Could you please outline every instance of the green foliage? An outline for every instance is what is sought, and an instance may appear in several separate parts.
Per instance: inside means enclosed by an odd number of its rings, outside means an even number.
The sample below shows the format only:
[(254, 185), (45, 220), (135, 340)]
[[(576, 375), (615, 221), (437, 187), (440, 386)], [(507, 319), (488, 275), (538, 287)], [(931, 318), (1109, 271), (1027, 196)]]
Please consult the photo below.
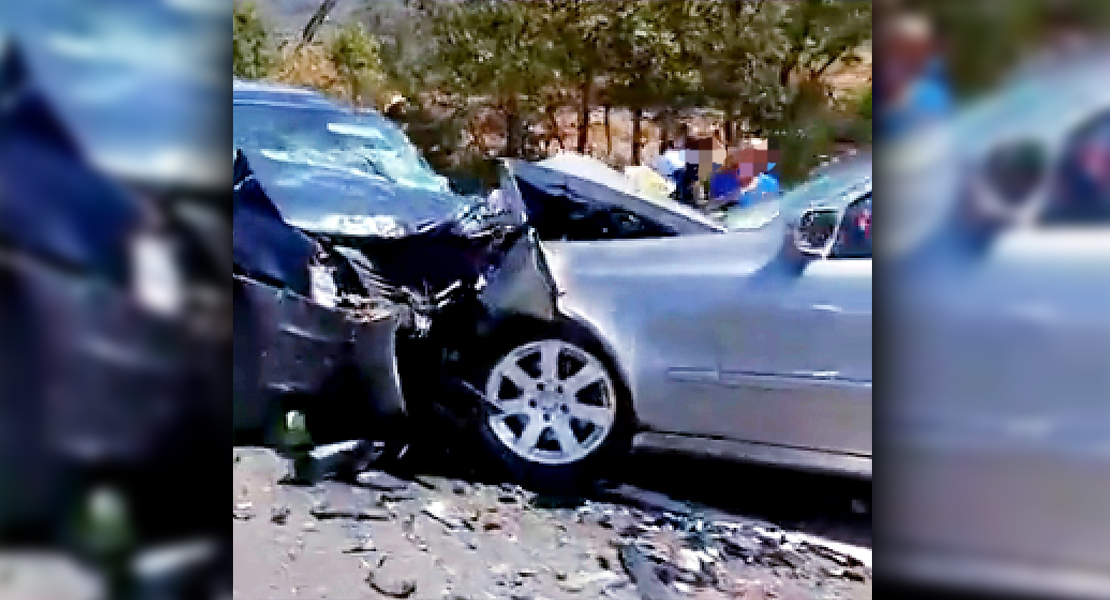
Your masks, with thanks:
[(482, 170), (492, 155), (538, 157), (554, 142), (573, 148), (573, 140), (563, 140), (556, 114), (571, 108), (578, 117), (580, 143), (590, 133), (580, 117), (601, 104), (670, 124), (707, 109), (746, 129), (741, 135), (782, 135), (782, 165), (788, 179), (802, 172), (841, 139), (869, 142), (870, 110), (836, 100), (828, 92), (826, 76), (856, 59), (853, 52), (871, 38), (870, 3), (826, 0), (792, 2), (708, 0), (536, 0), (525, 2), (506, 0), (381, 0), (365, 3), (361, 10), (327, 42), (327, 53), (346, 97), (382, 104), (383, 94), (397, 92), (406, 98), (404, 110), (393, 113), (433, 166), (442, 171)]
[(233, 14), (233, 73), (236, 78), (259, 79), (267, 77), (275, 66), (274, 51), (269, 31), (253, 1), (235, 2)]
[(340, 28), (327, 44), (328, 55), (335, 67), (341, 83), (346, 89), (346, 96), (357, 104), (364, 104), (369, 100), (383, 105), (388, 88), (387, 80), (379, 52), (379, 44), (360, 23), (347, 23)]
[(912, 0), (904, 3), (907, 7), (932, 17), (947, 46), (949, 72), (956, 91), (963, 96), (975, 95), (995, 87), (1003, 77), (1024, 58), (1050, 43), (1052, 35), (1061, 28), (1096, 33), (1110, 31), (1110, 3), (1105, 0), (1009, 0), (1002, 2), (991, 0)]

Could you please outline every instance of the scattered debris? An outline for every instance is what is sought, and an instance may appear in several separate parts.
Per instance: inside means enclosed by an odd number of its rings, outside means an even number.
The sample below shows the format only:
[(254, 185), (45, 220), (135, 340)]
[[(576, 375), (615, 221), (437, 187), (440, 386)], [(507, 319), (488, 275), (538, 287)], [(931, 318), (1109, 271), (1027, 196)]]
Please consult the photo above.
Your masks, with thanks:
[(407, 489), (394, 492), (382, 492), (379, 497), (379, 500), (384, 503), (396, 503), (414, 500), (418, 497), (412, 489)]
[(254, 512), (252, 503), (249, 501), (243, 501), (235, 504), (233, 511), (233, 518), (237, 520), (248, 520), (254, 517)]
[(372, 445), (364, 440), (350, 440), (342, 442), (317, 446), (294, 459), (294, 471), (291, 479), (297, 483), (313, 483), (330, 478), (350, 479), (366, 469), (373, 460), (375, 453)]
[(417, 582), (411, 578), (396, 577), (383, 573), (382, 569), (368, 573), (366, 580), (372, 589), (383, 595), (395, 598), (407, 598), (414, 594), (417, 588)]
[(410, 484), (406, 481), (383, 471), (373, 470), (368, 470), (356, 474), (356, 482), (360, 485), (373, 489), (385, 492), (396, 492), (409, 489)]
[(619, 553), (622, 566), (641, 593), (643, 600), (673, 600), (678, 596), (661, 580), (653, 562), (637, 545), (629, 543), (621, 546)]
[(342, 551), (345, 553), (359, 553), (372, 552), (377, 550), (373, 538), (367, 536), (361, 539), (351, 547)]
[(470, 531), (474, 530), (473, 526), (466, 520), (450, 514), (448, 510), (443, 502), (436, 501), (427, 505), (422, 509), (422, 513), (441, 523), (452, 530), (466, 529)]
[(367, 520), (384, 521), (389, 520), (390, 516), (389, 512), (383, 509), (372, 507), (355, 508), (353, 507), (333, 507), (325, 503), (319, 503), (310, 509), (310, 514), (320, 520), (339, 519)]
[(287, 522), (287, 519), (291, 512), (289, 507), (285, 505), (275, 505), (271, 507), (271, 522), (276, 524), (283, 525)]
[[(721, 514), (672, 500), (661, 494), (620, 491), (638, 498), (636, 502), (577, 498), (556, 503), (514, 485), (488, 485), (444, 477), (416, 477), (413, 481), (382, 471), (362, 471), (345, 482), (326, 482), (287, 497), (269, 509), (272, 523), (285, 524), (293, 513), (313, 515), (293, 543), (275, 530), (275, 540), (280, 539), (283, 570), (307, 569), (307, 556), (346, 555), (358, 559), (361, 574), (347, 585), (370, 585), (374, 593), (393, 598), (416, 597), (495, 599), (606, 598), (610, 600), (713, 600), (730, 598), (871, 598), (870, 552), (814, 536), (786, 531), (770, 523)], [(248, 505), (245, 492), (236, 491), (238, 515), (260, 507)], [(342, 585), (329, 578), (327, 595), (340, 597)], [(319, 524), (325, 520), (339, 521), (334, 528)], [(371, 536), (369, 520), (378, 521)]]

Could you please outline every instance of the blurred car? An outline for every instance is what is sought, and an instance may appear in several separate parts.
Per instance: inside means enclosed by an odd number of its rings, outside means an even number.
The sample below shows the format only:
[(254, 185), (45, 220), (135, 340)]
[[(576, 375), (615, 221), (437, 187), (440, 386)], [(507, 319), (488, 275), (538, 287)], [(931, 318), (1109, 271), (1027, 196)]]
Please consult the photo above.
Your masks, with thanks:
[[(236, 83), (235, 145), (282, 221), (320, 245), (328, 255), (342, 254), (367, 283), (354, 296), (386, 299), (421, 316), (398, 328), (397, 366), (413, 433), (431, 430), (431, 415), (448, 415), (450, 422), (467, 424), (483, 448), (516, 478), (551, 488), (573, 483), (625, 450), (639, 431), (645, 443), (787, 465), (870, 476), (871, 450), (871, 355), (870, 160), (853, 165), (801, 188), (751, 219), (738, 214), (731, 230), (682, 206), (646, 201), (551, 166), (506, 161), (501, 190), (487, 199), (456, 196), (426, 164), (397, 127), (373, 111), (356, 112), (278, 87), (268, 98), (261, 85)], [(311, 255), (307, 245), (291, 262), (304, 282)]]
[[(0, 327), (4, 330), (0, 378), (0, 535), (7, 541), (61, 541), (76, 550), (90, 550), (77, 525), (94, 490), (102, 485), (120, 488), (131, 507), (126, 516), (139, 546), (218, 532), (214, 502), (205, 502), (205, 494), (181, 494), (189, 479), (215, 468), (218, 454), (210, 444), (226, 431), (226, 367), (231, 321), (221, 312), (219, 288), (225, 276), (205, 234), (192, 227), (145, 185), (118, 181), (90, 164), (82, 147), (40, 89), (21, 52), (14, 45), (5, 49), (0, 63), (0, 192)], [(181, 519), (164, 519), (164, 511), (182, 510)]]
[(1110, 75), (1110, 54), (1105, 50), (1027, 73), (956, 116), (953, 121), (884, 151), (883, 180), (893, 182), (884, 214), (884, 307), (900, 335), (889, 343), (892, 386), (879, 416), (883, 457), (898, 468), (881, 480), (885, 520), (879, 522), (888, 549), (883, 568), (907, 581), (970, 591), (1096, 598), (1110, 597), (1110, 503), (1110, 462), (1105, 451), (1110, 438), (1110, 354), (1105, 351), (1110, 332), (1110, 88), (1101, 83)]

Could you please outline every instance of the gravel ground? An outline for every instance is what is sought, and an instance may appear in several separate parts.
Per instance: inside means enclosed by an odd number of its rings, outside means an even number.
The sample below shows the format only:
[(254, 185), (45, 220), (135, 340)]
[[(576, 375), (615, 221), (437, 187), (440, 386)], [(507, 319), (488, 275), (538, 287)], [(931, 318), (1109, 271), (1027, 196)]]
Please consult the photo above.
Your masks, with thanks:
[[(610, 485), (593, 498), (552, 499), (512, 486), (456, 478), (430, 466), (409, 470), (439, 474), (402, 477), (371, 469), (343, 481), (325, 480), (309, 485), (287, 483), (292, 463), (265, 448), (234, 448), (234, 598), (397, 598), (494, 600), (607, 598), (648, 600), (738, 598), (753, 599), (872, 598), (870, 550), (795, 531), (796, 526), (846, 541), (870, 545), (870, 517), (851, 492), (782, 487), (825, 482), (820, 479), (794, 480), (700, 461), (694, 466), (659, 457), (640, 458), (628, 472), (629, 482)], [(669, 472), (668, 484), (689, 491), (681, 501), (667, 485), (644, 485), (643, 479), (657, 481), (659, 472)], [(788, 497), (807, 499), (793, 504), (782, 500)]]

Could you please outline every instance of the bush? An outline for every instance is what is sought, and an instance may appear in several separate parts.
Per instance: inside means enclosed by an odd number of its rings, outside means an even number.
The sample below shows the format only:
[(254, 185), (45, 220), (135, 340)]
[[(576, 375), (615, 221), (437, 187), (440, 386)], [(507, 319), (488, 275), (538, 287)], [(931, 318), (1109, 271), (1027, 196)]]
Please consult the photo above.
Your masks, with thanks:
[(268, 29), (252, 1), (235, 2), (233, 14), (233, 75), (240, 78), (253, 79), (261, 79), (269, 76), (275, 64), (272, 43)]
[(346, 97), (356, 104), (363, 105), (370, 103), (382, 108), (389, 100), (391, 95), (387, 89), (387, 81), (382, 64), (378, 42), (358, 23), (348, 23), (338, 30), (327, 44), (327, 53), (345, 90)]

